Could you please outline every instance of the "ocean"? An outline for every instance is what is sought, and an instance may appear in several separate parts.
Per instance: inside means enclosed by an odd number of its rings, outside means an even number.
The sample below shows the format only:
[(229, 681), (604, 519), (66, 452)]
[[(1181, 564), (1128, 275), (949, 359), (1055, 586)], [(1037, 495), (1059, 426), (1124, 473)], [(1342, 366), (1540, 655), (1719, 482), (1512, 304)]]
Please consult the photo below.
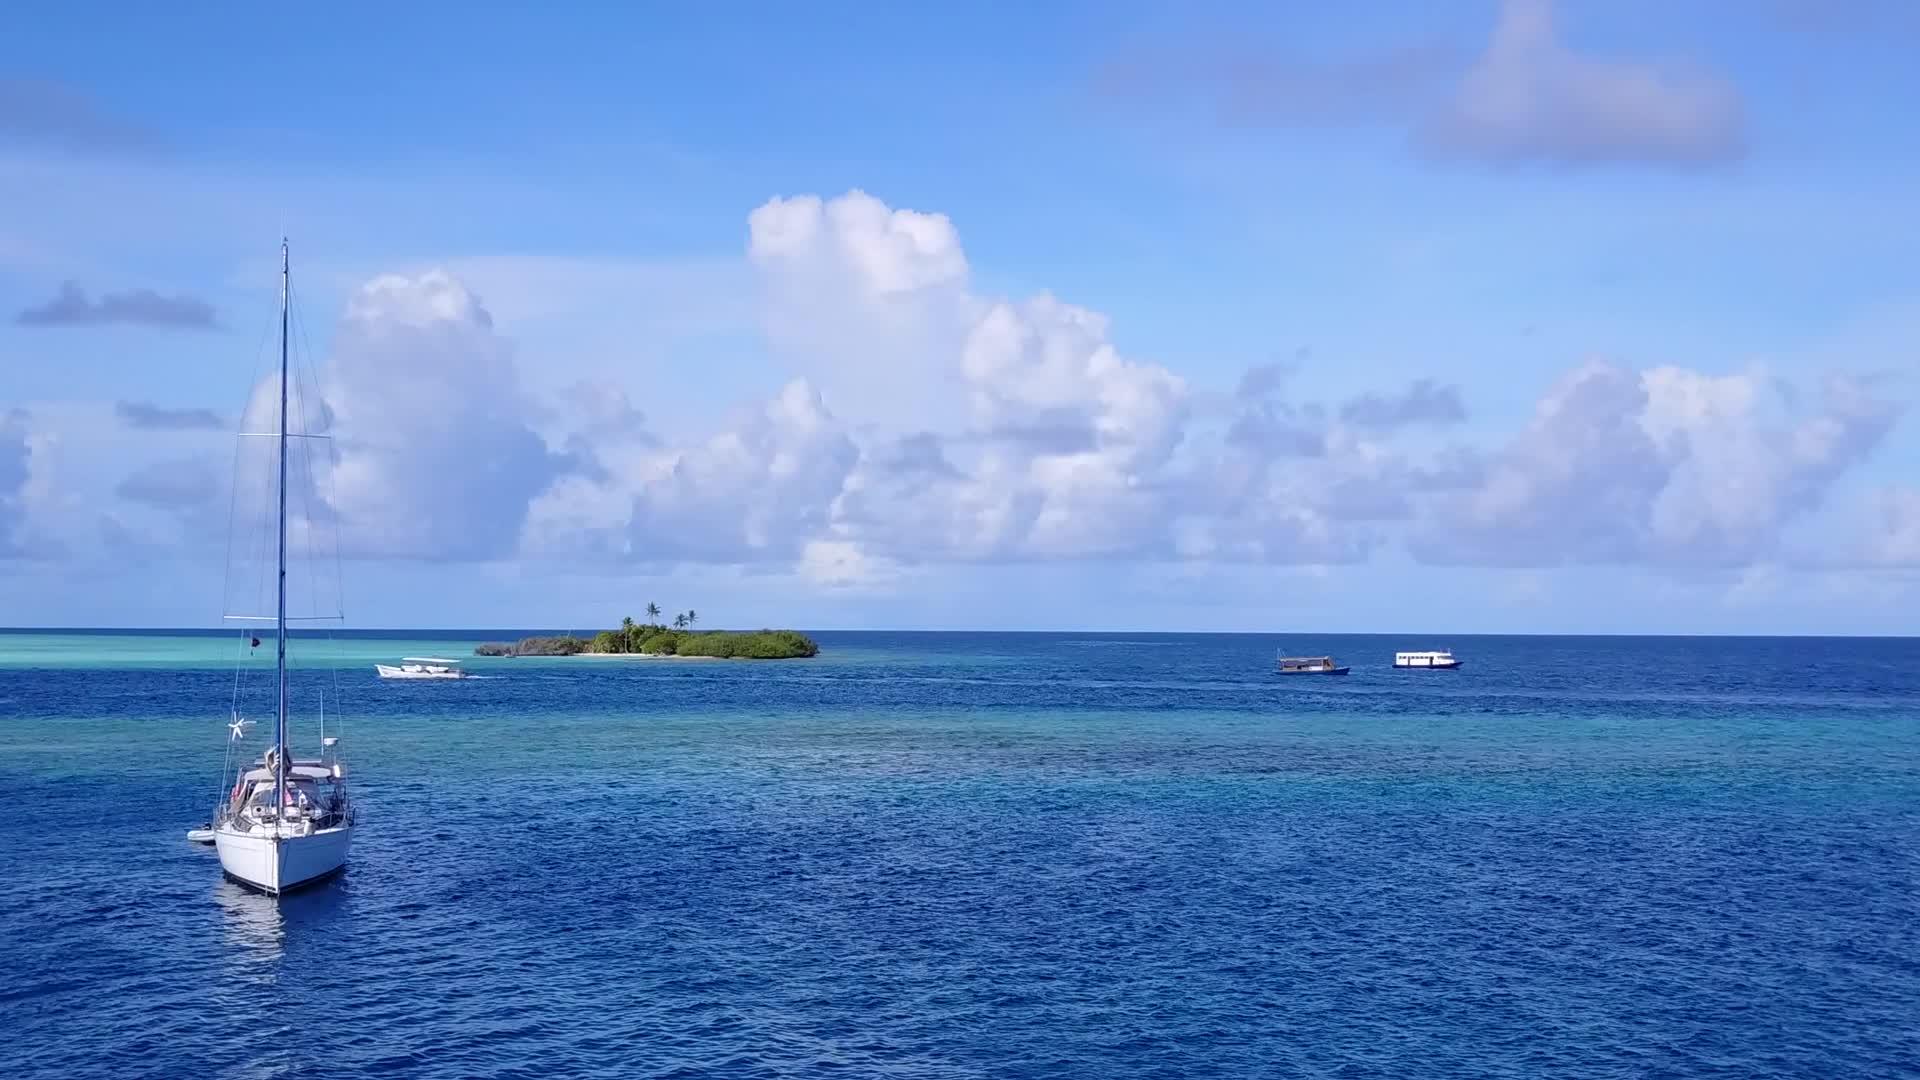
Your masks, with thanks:
[[(296, 643), (296, 744), (319, 741), (312, 717), (323, 701), (363, 812), (347, 874), (277, 903), (222, 880), (213, 851), (184, 841), (217, 798), (230, 709), (270, 718), (272, 642), (249, 652), (233, 635), (0, 632), (0, 1077), (277, 1077), (1890, 1077), (1920, 1070), (1920, 647), (1911, 639), (1416, 638), (1285, 635), (822, 633), (819, 658), (778, 663), (471, 658), (472, 681), (380, 682), (370, 664), (403, 655), (467, 656), (481, 634), (360, 634)], [(1393, 671), (1395, 649), (1451, 647), (1466, 663), (1458, 672)], [(1347, 678), (1272, 674), (1281, 649), (1351, 662)]]

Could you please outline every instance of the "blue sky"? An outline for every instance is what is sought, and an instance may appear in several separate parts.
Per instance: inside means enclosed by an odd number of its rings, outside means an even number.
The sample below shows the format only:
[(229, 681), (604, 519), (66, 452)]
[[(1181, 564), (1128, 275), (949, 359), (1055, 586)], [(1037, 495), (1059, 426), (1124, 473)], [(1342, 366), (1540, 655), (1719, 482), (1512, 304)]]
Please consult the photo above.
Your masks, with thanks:
[(0, 468), (0, 623), (204, 625), (219, 614), (234, 497), (232, 431), (267, 360), (277, 238), (291, 235), (312, 399), (336, 438), (300, 527), (342, 550), (348, 618), (357, 625), (602, 625), (652, 599), (726, 625), (1424, 631), (1910, 633), (1920, 559), (1920, 437), (1911, 418), (1920, 269), (1911, 257), (1920, 133), (1904, 120), (1920, 17), (1899, 3), (1493, 1), (1442, 5), (1100, 5), (573, 7), (555, 13), (345, 4), (310, 12), (237, 7), (44, 6), (15, 16), (0, 48)]

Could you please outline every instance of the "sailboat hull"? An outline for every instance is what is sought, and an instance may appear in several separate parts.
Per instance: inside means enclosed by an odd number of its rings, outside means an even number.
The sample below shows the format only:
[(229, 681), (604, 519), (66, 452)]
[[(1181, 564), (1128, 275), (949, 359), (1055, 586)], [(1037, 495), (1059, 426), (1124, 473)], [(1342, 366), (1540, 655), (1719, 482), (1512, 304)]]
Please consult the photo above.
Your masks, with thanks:
[(351, 839), (351, 826), (319, 830), (306, 835), (278, 837), (240, 833), (222, 829), (216, 831), (215, 846), (224, 872), (238, 882), (266, 893), (278, 895), (324, 880), (345, 867)]

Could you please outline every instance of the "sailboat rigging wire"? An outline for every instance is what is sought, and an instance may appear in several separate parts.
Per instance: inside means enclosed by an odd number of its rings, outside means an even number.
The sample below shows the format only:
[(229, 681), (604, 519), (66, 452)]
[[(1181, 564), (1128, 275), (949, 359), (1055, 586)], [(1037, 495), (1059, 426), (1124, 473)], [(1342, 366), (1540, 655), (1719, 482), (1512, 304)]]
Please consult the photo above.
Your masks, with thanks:
[[(327, 488), (323, 501), (328, 510), (327, 525), (331, 532), (334, 563), (335, 612), (344, 620), (344, 572), (338, 516), (333, 512), (339, 506), (337, 491), (337, 474), (340, 466), (338, 444), (329, 437), (325, 444), (327, 451), (327, 468), (323, 471)], [(294, 308), (294, 319), (311, 384), (319, 395), (322, 409), (326, 408), (324, 393), (317, 375), (317, 368), (306, 323), (300, 307)]]
[[(296, 489), (300, 520), (304, 525), (302, 539), (307, 557), (306, 573), (309, 605), (316, 615), (322, 610), (314, 549), (315, 535), (320, 515), (328, 508), (315, 505), (315, 477), (313, 455), (310, 444), (301, 443), (296, 456), (299, 462), (301, 482)], [(318, 382), (309, 357), (302, 357), (297, 349), (292, 373), (299, 424), (302, 433), (308, 433), (315, 410), (313, 404)], [(295, 296), (289, 295), (289, 312), (296, 328), (301, 324)], [(326, 405), (323, 398), (319, 403), (318, 415), (324, 417)]]
[[(239, 725), (239, 704), (242, 671), (246, 655), (248, 634), (242, 631), (236, 651), (233, 691), (230, 707), (230, 725)], [(233, 758), (238, 740), (237, 735), (231, 735), (224, 742), (220, 784), (215, 803), (215, 813), (217, 819), (218, 810), (228, 791), (228, 777), (233, 767)]]
[[(229, 612), (234, 582), (234, 554), (240, 522), (239, 494), (245, 460), (242, 452), (243, 442), (236, 431), (230, 477), (229, 506), (223, 563), (223, 606)], [(244, 674), (250, 654), (251, 631), (242, 629), (236, 647), (229, 717), (234, 726), (240, 723), (240, 703)], [(245, 428), (272, 326), (270, 321), (263, 321), (256, 343), (247, 398), (243, 401), (236, 427)], [(232, 770), (242, 728), (235, 727), (235, 734), (224, 740), (220, 787), (215, 802), (216, 815), (227, 796), (229, 775)]]
[[(320, 610), (320, 593), (316, 578), (315, 533), (322, 528), (327, 529), (332, 539), (335, 568), (335, 617), (344, 619), (344, 577), (339, 544), (338, 523), (333, 511), (337, 503), (333, 496), (334, 474), (338, 467), (336, 443), (329, 438), (324, 444), (328, 454), (324, 474), (329, 487), (328, 498), (321, 500), (315, 482), (311, 443), (301, 446), (307, 481), (302, 487), (301, 495), (308, 562), (309, 591), (314, 611)], [(299, 373), (302, 426), (306, 427), (310, 400), (318, 399), (319, 417), (327, 417), (327, 407), (298, 293), (290, 291), (289, 310), (297, 335), (299, 364), (295, 370)], [(339, 683), (339, 641), (327, 626), (328, 683), (334, 691), (336, 704), (336, 729), (340, 728), (337, 712), (340, 700)], [(322, 757), (325, 753), (324, 687), (320, 692)], [(314, 500), (320, 500), (319, 514), (315, 513)]]
[[(223, 602), (230, 598), (233, 568), (234, 535), (237, 530), (238, 496), (242, 463), (240, 432), (236, 432), (233, 450), (233, 465), (230, 476), (229, 511), (223, 570)], [(270, 324), (262, 326), (260, 335), (256, 343), (254, 369), (258, 371), (270, 328)], [(247, 410), (252, 400), (252, 386), (258, 384), (256, 378), (250, 385), (247, 400), (243, 402), (237, 426), (244, 427), (247, 421)]]
[(278, 487), (273, 475), (273, 455), (263, 455), (259, 464), (259, 489), (266, 497), (259, 499), (258, 520), (254, 523), (252, 565), (255, 569), (253, 594), (248, 603), (251, 610), (259, 611), (268, 607), (267, 590), (272, 511), (272, 498)]

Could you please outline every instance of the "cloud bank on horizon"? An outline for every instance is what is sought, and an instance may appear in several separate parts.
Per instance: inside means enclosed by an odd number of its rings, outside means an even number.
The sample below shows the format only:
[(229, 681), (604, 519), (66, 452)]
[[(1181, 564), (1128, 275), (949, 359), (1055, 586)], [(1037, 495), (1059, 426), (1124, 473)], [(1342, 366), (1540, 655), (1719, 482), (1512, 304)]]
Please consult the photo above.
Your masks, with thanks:
[[(1141, 301), (1061, 282), (1058, 293), (1005, 261), (1005, 229), (980, 248), (969, 217), (838, 186), (741, 202), (725, 305), (771, 359), (746, 382), (717, 365), (705, 378), (736, 404), (726, 415), (683, 410), (620, 355), (557, 359), (528, 310), (568, 312), (567, 289), (592, 287), (598, 265), (394, 257), (357, 271), (319, 318), (324, 348), (299, 375), (293, 413), (309, 472), (290, 493), (296, 547), (327, 533), (349, 560), (392, 565), (462, 564), (635, 579), (716, 567), (818, 596), (898, 597), (989, 568), (1074, 568), (1119, 577), (1143, 566), (1243, 582), (1253, 572), (1375, 566), (1405, 582), (1433, 572), (1484, 571), (1499, 581), (1616, 570), (1749, 591), (1770, 575), (1837, 575), (1905, 590), (1920, 570), (1920, 483), (1885, 460), (1905, 432), (1908, 382), (1877, 353), (1830, 352), (1816, 362), (1689, 360), (1684, 347), (1637, 350), (1542, 341), (1525, 376), (1412, 356), (1373, 376), (1355, 367), (1330, 382), (1305, 348), (1290, 361), (1172, 358), (1129, 333)], [(1473, 49), (1413, 39), (1334, 59), (1187, 65), (1163, 57), (1106, 79), (1106, 89), (1146, 106), (1196, 100), (1231, 126), (1381, 128), (1408, 150), (1406, 166), (1498, 184), (1531, 165), (1535, 178), (1642, 171), (1672, 183), (1703, 183), (1748, 166), (1755, 140), (1745, 88), (1709, 66), (1576, 49), (1548, 0), (1509, 0)], [(261, 442), (231, 447), (230, 429), (271, 430), (278, 402), (271, 383), (257, 382), (240, 410), (118, 386), (24, 399), (0, 412), (0, 570), (52, 563), (103, 574), (191, 559), (227, 541), (229, 508), (271, 499)], [(208, 289), (83, 289), (120, 271), (58, 261), (0, 239), (0, 266), (55, 266), (12, 311), (18, 342), (224, 328)], [(153, 137), (57, 87), (0, 82), (0, 138), (122, 158)], [(1255, 313), (1270, 358), (1292, 349), (1288, 327)], [(217, 354), (228, 333), (167, 335)]]
[[(358, 558), (431, 560), (586, 559), (608, 564), (782, 564), (836, 588), (892, 579), (902, 566), (1000, 560), (1193, 560), (1291, 564), (1357, 563), (1388, 545), (1433, 566), (1545, 567), (1588, 564), (1734, 568), (1764, 561), (1898, 565), (1913, 563), (1914, 491), (1892, 488), (1875, 495), (1883, 529), (1841, 549), (1794, 546), (1791, 528), (1818, 513), (1840, 478), (1873, 453), (1903, 410), (1870, 376), (1835, 372), (1818, 387), (1798, 387), (1761, 369), (1729, 375), (1589, 358), (1559, 376), (1522, 428), (1486, 442), (1462, 436), (1468, 395), (1431, 377), (1330, 403), (1297, 394), (1283, 369), (1249, 369), (1234, 388), (1205, 395), (1175, 371), (1117, 348), (1106, 316), (1044, 293), (1010, 298), (979, 292), (953, 222), (856, 192), (774, 198), (748, 215), (748, 258), (763, 279), (772, 336), (798, 350), (839, 349), (825, 381), (884, 384), (939, 406), (913, 416), (842, 416), (816, 380), (795, 378), (699, 441), (667, 441), (620, 394), (555, 394), (528, 381), (482, 300), (448, 271), (380, 275), (356, 289), (341, 317), (313, 402), (296, 402), (296, 427), (334, 436), (338, 457), (318, 460), (314, 512), (340, 524), (343, 551)], [(134, 470), (117, 486), (120, 498), (205, 519), (227, 492), (208, 480), (210, 459)], [(31, 531), (31, 414), (8, 419), (0, 467), (7, 533)], [(170, 410), (119, 401), (113, 408), (130, 428), (201, 432), (219, 423), (212, 409)], [(242, 425), (270, 431), (277, 401), (262, 383)]]

